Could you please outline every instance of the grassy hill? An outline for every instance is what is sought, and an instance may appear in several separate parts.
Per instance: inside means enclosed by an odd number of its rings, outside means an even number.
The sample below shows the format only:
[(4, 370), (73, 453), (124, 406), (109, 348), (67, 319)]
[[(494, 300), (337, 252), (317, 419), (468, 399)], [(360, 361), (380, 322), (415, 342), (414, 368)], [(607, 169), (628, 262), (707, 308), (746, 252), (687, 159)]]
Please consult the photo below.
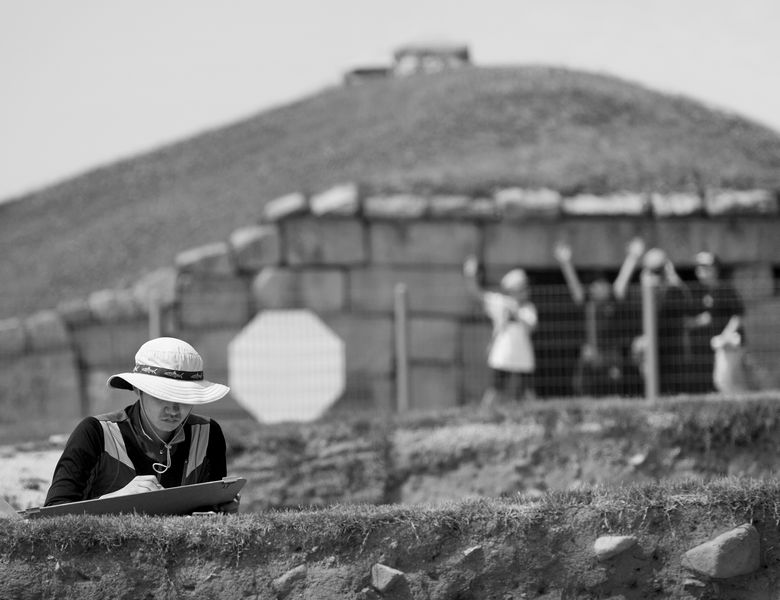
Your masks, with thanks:
[(473, 68), (439, 75), (387, 80), (362, 86), (330, 89), (246, 120), (103, 168), (0, 206), (0, 319), (54, 306), (61, 300), (84, 297), (93, 290), (124, 284), (157, 267), (170, 265), (179, 250), (226, 238), (233, 229), (256, 220), (264, 202), (291, 191), (318, 191), (349, 179), (377, 188), (488, 192), (500, 185), (550, 186), (565, 192), (628, 189), (686, 189), (702, 185), (780, 188), (780, 134), (739, 117), (715, 111), (691, 100), (665, 95), (611, 77), (544, 67), (495, 68)]

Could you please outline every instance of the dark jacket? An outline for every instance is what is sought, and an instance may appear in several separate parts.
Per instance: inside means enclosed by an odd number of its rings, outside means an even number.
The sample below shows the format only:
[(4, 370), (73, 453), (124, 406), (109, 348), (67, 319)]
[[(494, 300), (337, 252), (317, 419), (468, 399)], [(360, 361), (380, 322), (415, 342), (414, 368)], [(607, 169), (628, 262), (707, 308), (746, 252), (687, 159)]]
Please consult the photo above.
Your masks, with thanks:
[[(47, 494), (45, 506), (97, 498), (122, 488), (138, 475), (155, 475), (152, 465), (156, 462), (166, 463), (165, 445), (148, 437), (141, 426), (139, 402), (117, 412), (83, 419), (73, 431), (55, 468), (52, 484)], [(190, 413), (181, 432), (171, 442), (171, 468), (157, 477), (164, 488), (218, 480), (226, 476), (226, 443), (221, 429), (216, 421)]]

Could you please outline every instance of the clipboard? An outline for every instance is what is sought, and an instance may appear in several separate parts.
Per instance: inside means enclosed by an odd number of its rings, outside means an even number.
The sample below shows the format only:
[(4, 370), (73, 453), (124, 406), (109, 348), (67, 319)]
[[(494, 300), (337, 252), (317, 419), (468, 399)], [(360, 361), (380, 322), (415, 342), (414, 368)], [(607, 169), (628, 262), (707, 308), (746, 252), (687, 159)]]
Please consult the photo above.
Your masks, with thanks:
[(115, 514), (182, 515), (190, 514), (199, 509), (208, 511), (211, 507), (232, 501), (248, 480), (240, 477), (226, 477), (218, 481), (200, 483), (117, 497), (87, 500), (49, 506), (30, 508), (19, 512), (22, 517), (34, 519), (72, 514), (88, 514), (92, 515)]

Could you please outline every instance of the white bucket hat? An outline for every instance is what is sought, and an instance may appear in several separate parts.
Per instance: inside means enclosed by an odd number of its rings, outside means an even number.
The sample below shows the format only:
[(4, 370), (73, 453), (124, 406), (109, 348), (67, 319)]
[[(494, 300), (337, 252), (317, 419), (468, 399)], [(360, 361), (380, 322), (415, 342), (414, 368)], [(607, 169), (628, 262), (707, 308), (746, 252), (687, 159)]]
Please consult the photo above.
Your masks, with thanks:
[(135, 356), (135, 365), (132, 372), (127, 372), (111, 375), (106, 384), (115, 388), (132, 390), (134, 387), (162, 400), (192, 405), (198, 405), (213, 402), (225, 396), (230, 388), (224, 385), (205, 380), (203, 373), (203, 360), (199, 353), (188, 343), (176, 338), (160, 337), (148, 341), (141, 346)]

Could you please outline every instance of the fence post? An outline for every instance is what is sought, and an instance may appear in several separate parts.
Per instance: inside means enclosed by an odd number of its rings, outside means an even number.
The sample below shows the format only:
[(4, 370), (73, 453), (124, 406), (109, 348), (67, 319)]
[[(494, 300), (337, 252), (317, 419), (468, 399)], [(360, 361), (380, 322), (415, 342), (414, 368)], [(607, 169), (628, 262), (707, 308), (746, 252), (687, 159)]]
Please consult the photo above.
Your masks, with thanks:
[(409, 378), (408, 339), (408, 295), (407, 286), (403, 283), (397, 283), (394, 289), (394, 312), (395, 346), (396, 386), (396, 405), (398, 414), (408, 411), (410, 407)]
[(657, 308), (657, 296), (656, 291), (659, 286), (659, 276), (644, 268), (641, 274), (642, 313), (643, 335), (645, 343), (644, 356), (644, 378), (645, 398), (649, 401), (655, 401), (659, 393), (658, 337)]
[(156, 293), (151, 293), (148, 300), (149, 330), (148, 329), (149, 339), (153, 339), (162, 336), (162, 308), (160, 299)]

